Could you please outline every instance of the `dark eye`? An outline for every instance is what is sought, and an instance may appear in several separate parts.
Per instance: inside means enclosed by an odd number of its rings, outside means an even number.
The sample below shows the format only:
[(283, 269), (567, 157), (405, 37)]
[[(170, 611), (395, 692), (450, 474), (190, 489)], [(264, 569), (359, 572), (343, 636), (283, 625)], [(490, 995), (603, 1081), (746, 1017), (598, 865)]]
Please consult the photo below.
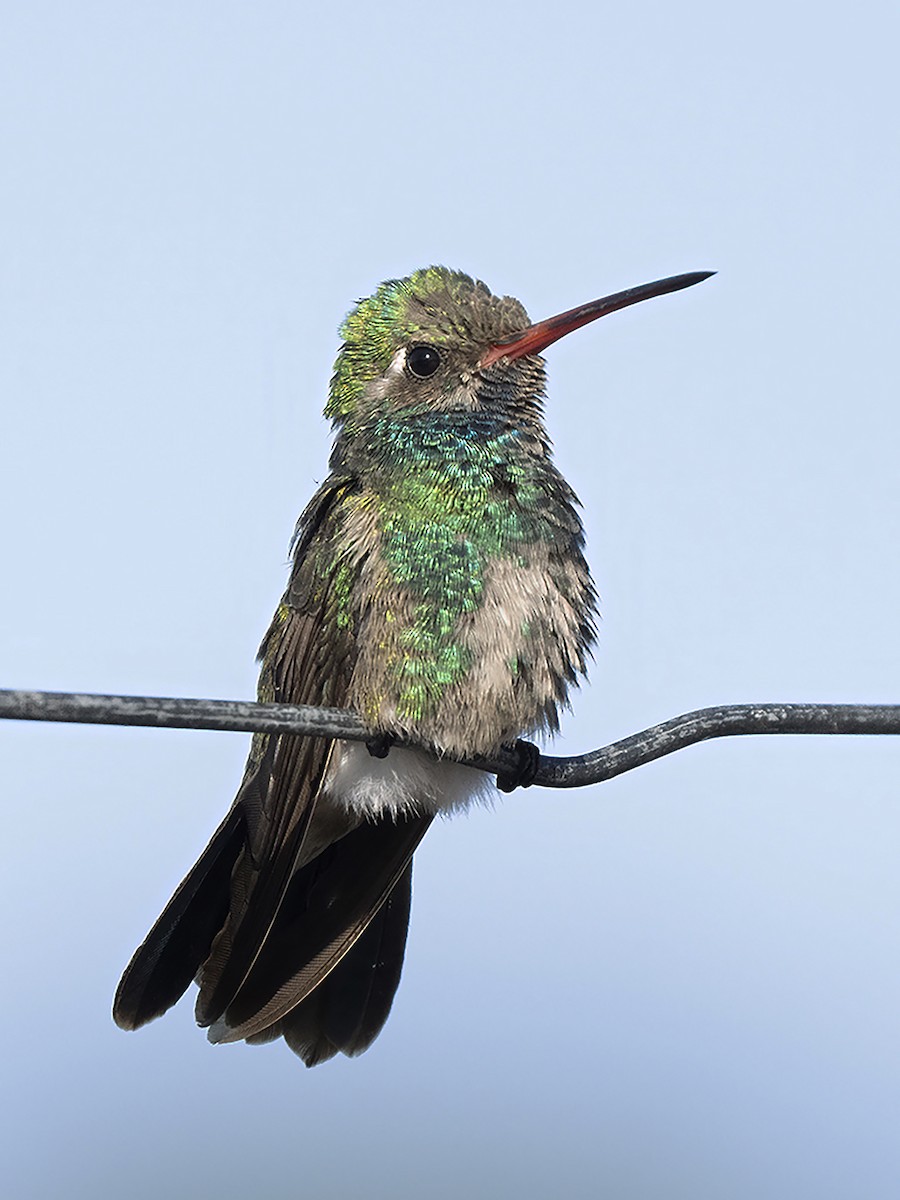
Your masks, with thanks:
[(440, 365), (440, 354), (434, 347), (427, 345), (418, 345), (411, 348), (407, 354), (406, 363), (412, 374), (420, 378), (426, 378), (434, 374)]

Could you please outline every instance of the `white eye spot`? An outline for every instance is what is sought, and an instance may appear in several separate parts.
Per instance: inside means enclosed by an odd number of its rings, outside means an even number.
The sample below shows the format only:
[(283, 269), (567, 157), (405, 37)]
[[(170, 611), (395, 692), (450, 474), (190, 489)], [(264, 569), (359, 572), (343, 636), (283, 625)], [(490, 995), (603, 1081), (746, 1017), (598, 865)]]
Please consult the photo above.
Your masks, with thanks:
[(398, 349), (393, 356), (385, 374), (385, 378), (393, 378), (403, 373), (406, 364), (407, 348), (405, 346)]
[(394, 382), (404, 374), (406, 362), (407, 349), (405, 346), (398, 349), (394, 354), (383, 376), (369, 382), (366, 389), (368, 396), (372, 399), (384, 399), (388, 394)]

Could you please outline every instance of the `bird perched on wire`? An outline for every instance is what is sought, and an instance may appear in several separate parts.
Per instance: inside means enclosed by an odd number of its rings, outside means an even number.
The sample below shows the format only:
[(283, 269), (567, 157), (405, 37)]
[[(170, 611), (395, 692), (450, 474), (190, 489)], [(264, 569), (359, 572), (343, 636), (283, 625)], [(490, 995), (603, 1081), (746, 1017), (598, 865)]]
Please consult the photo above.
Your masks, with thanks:
[(260, 700), (354, 709), (372, 732), (368, 744), (282, 734), (256, 734), (234, 805), (128, 965), (115, 996), (114, 1019), (131, 1030), (164, 1013), (197, 980), (196, 1018), (213, 1042), (264, 1042), (280, 1037), (309, 1065), (367, 1049), (384, 1025), (399, 982), (409, 921), (413, 853), (436, 815), (464, 807), (490, 786), (488, 776), (453, 760), (518, 743), (521, 767), (498, 781), (506, 790), (533, 777), (538, 752), (520, 738), (554, 730), (570, 686), (583, 674), (594, 631), (595, 603), (574, 492), (554, 466), (542, 416), (546, 374), (540, 352), (565, 334), (611, 311), (701, 282), (710, 272), (676, 276), (603, 298), (532, 325), (520, 303), (459, 272), (435, 266), (383, 284), (347, 316), (325, 412), (337, 428), (329, 475), (297, 523), (289, 584), (261, 647)]

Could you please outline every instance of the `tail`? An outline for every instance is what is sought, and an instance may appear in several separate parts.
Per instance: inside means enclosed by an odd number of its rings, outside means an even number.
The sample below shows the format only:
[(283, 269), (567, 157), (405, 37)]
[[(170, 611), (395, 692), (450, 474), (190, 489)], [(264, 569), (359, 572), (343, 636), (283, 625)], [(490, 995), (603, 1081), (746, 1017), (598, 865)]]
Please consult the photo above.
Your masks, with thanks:
[[(169, 1010), (198, 976), (202, 987), (197, 1009), (212, 1041), (266, 1042), (281, 1036), (309, 1067), (337, 1054), (361, 1054), (374, 1040), (387, 1019), (400, 980), (410, 913), (413, 852), (430, 824), (430, 816), (361, 824), (293, 872), (263, 941), (233, 974), (237, 982), (223, 997), (216, 992), (223, 964), (215, 963), (214, 978), (204, 978), (217, 936), (232, 915), (234, 871), (248, 843), (240, 805), (234, 806), (129, 963), (116, 992), (112, 1015), (122, 1029), (135, 1029)], [(252, 896), (246, 911), (252, 913)]]
[(386, 1023), (401, 976), (406, 943), (411, 901), (412, 865), (411, 861), (385, 903), (353, 946), (318, 986), (282, 1019), (258, 1034), (247, 1036), (247, 1043), (267, 1042), (282, 1035), (289, 1047), (310, 1067), (332, 1058), (339, 1051), (349, 1056), (361, 1054), (370, 1046)]
[(219, 827), (198, 861), (180, 885), (129, 963), (118, 985), (113, 1006), (113, 1018), (120, 1029), (133, 1030), (162, 1015), (181, 998), (207, 957), (215, 937), (227, 919), (231, 876), (245, 841), (241, 810), (235, 805)]

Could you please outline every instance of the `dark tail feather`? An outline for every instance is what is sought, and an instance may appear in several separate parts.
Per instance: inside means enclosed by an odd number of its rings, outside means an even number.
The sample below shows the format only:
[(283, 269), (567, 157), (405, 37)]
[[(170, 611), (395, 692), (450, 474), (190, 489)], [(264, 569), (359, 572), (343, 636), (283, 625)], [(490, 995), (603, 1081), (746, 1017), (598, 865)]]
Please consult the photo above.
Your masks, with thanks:
[[(281, 1036), (310, 1067), (340, 1052), (360, 1055), (376, 1037), (387, 1019), (401, 975), (411, 904), (412, 855), (433, 818), (418, 816), (363, 824), (340, 838), (294, 872), (272, 924), (241, 987), (210, 1033), (211, 1040), (265, 1042)], [(136, 1029), (172, 1007), (204, 968), (230, 912), (236, 868), (248, 840), (242, 807), (234, 806), (133, 957), (120, 982), (112, 1009), (115, 1021), (122, 1029)]]
[[(294, 874), (274, 923), (243, 984), (223, 1014), (211, 1025), (210, 1040), (228, 1042), (257, 1037), (287, 1018), (320, 987), (365, 934), (401, 881), (408, 891), (407, 871), (414, 851), (432, 820), (428, 815), (364, 823), (329, 847)], [(399, 942), (401, 962), (408, 911), (400, 903), (388, 910), (395, 915), (385, 917), (395, 951)], [(403, 922), (403, 940), (398, 936)]]
[(229, 812), (198, 861), (181, 884), (126, 968), (118, 987), (113, 1005), (113, 1016), (117, 1025), (126, 1030), (135, 1029), (166, 1012), (185, 992), (209, 954), (213, 941), (226, 919), (229, 909), (229, 889), (232, 872), (244, 843), (243, 817), (236, 806)]
[[(320, 739), (269, 737), (258, 765), (246, 777), (235, 802), (246, 816), (246, 853), (238, 863), (231, 880), (229, 909), (198, 977), (200, 988), (196, 1005), (196, 1020), (204, 1027), (217, 1020), (239, 990), (269, 934), (302, 855), (307, 833), (318, 809), (317, 798), (319, 783), (329, 758), (328, 745)], [(345, 814), (344, 824), (332, 834), (338, 838), (354, 824)]]
[(411, 902), (412, 863), (411, 861), (388, 898), (370, 924), (351, 949), (316, 989), (279, 1023), (287, 1045), (310, 1067), (331, 1058), (339, 1051), (351, 1056), (361, 1054), (370, 1046), (385, 1024), (400, 980), (406, 944)]

